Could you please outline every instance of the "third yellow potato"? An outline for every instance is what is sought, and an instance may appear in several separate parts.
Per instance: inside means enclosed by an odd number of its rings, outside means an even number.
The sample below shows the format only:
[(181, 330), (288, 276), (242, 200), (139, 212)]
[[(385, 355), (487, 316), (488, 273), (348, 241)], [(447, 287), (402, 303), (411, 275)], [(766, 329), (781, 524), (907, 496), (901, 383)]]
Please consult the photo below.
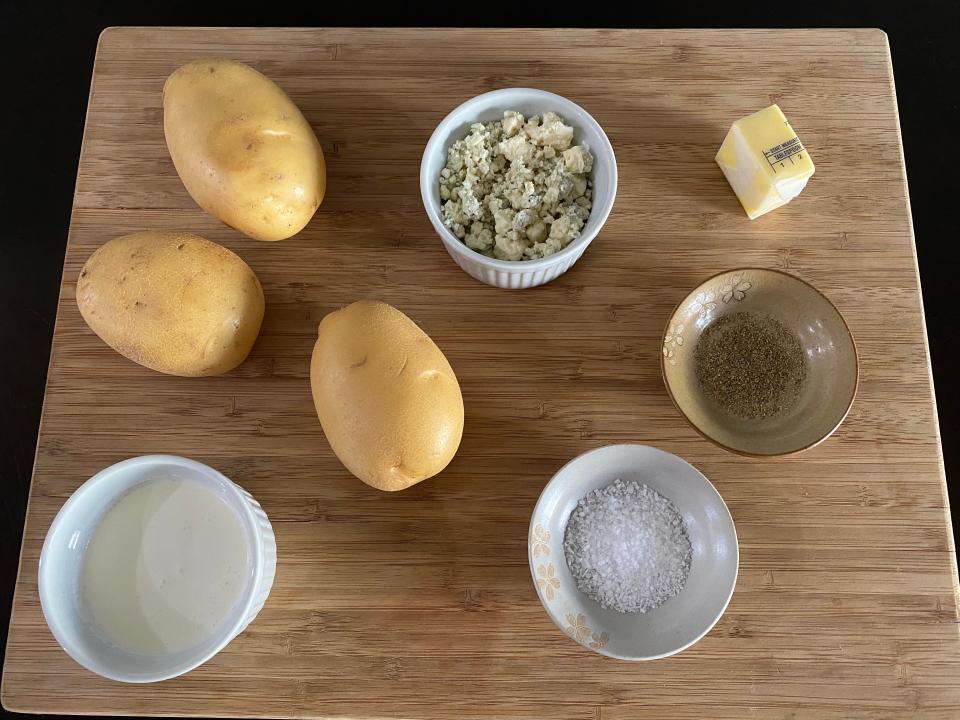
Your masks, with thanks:
[(363, 300), (331, 313), (321, 321), (311, 363), (311, 384), (315, 405), (323, 430), (336, 456), (355, 477), (378, 489), (392, 491), (403, 489), (441, 472), (455, 455), (461, 440), (464, 421), (463, 401), (458, 381), (446, 357), (429, 336), (402, 312), (384, 302)]
[(324, 197), (326, 186), (326, 169), (323, 153), (315, 134), (299, 109), (277, 85), (247, 64), (225, 59), (205, 59), (186, 64), (170, 74), (163, 89), (164, 133), (171, 158), (189, 194), (205, 211), (252, 238), (270, 241), (285, 239), (299, 232), (310, 220)]

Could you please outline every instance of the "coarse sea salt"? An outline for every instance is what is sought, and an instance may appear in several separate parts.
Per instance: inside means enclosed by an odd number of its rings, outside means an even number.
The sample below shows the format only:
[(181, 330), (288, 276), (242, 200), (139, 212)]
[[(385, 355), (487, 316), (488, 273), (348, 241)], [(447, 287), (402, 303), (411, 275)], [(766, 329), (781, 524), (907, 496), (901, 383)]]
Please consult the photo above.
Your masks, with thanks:
[(657, 607), (682, 591), (689, 573), (692, 559), (692, 546), (681, 514), (669, 499), (641, 482), (617, 479), (609, 485), (592, 491), (581, 499), (571, 514), (564, 534), (564, 549), (567, 564), (579, 590), (598, 602), (602, 607), (626, 613), (644, 613)]

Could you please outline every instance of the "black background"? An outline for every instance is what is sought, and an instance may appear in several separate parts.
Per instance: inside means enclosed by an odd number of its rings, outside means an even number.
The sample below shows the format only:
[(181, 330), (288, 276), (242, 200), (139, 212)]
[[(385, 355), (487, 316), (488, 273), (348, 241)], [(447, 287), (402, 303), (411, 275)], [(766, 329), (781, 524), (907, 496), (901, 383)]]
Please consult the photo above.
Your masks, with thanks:
[[(41, 4), (0, 2), (0, 251), (0, 340), (0, 543), (0, 648), (4, 649), (41, 407), (90, 79), (98, 35), (104, 27), (115, 25), (284, 26), (478, 26), (495, 19), (514, 26), (536, 26), (540, 18), (521, 7), (515, 15), (510, 3), (460, 3), (381, 10), (358, 3), (319, 3), (309, 12), (290, 3), (261, 3), (256, 10), (208, 2), (131, 2), (126, 6), (84, 2), (82, 8), (61, 9)], [(960, 508), (960, 482), (949, 479), (960, 471), (960, 394), (954, 352), (960, 338), (955, 326), (960, 309), (960, 236), (957, 219), (960, 162), (957, 33), (960, 29), (960, 5), (954, 0), (940, 2), (914, 1), (886, 9), (875, 3), (785, 3), (751, 7), (752, 3), (683, 3), (684, 12), (635, 3), (617, 10), (614, 3), (575, 3), (564, 13), (562, 3), (517, 3), (531, 9), (541, 8), (552, 25), (602, 27), (880, 27), (888, 33), (892, 54), (948, 483), (955, 508)]]

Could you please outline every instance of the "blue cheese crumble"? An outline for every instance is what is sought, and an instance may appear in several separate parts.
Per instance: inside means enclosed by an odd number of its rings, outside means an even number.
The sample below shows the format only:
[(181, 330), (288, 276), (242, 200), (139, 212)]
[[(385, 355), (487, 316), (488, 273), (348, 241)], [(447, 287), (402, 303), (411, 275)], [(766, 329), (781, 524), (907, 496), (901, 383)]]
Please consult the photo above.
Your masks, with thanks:
[(502, 120), (484, 124), (474, 122), (467, 137), (455, 142), (448, 151), (447, 163), (439, 175), (443, 223), (471, 249), (493, 258), (515, 261), (543, 258), (559, 251), (580, 235), (592, 207), (593, 184), (589, 176), (595, 159), (585, 147), (573, 144), (573, 128), (552, 111), (526, 119), (518, 112), (506, 111)]

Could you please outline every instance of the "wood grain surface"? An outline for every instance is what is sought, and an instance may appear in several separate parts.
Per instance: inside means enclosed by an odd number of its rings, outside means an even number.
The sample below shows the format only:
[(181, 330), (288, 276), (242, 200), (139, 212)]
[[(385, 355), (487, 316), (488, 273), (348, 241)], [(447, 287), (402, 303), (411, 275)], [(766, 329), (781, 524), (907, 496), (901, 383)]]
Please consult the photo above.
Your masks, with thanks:
[[(632, 720), (639, 718), (956, 718), (960, 701), (957, 583), (888, 45), (877, 30), (711, 31), (232, 29), (114, 28), (103, 34), (97, 56), (3, 681), (5, 706), (32, 712), (357, 718), (522, 718)], [(43, 537), (57, 509), (86, 478), (113, 462), (144, 453), (175, 453), (209, 463), (252, 491), (274, 522), (280, 557), (274, 590), (259, 618), (220, 655), (186, 677), (150, 686), (124, 686), (77, 667), (54, 643), (38, 606), (36, 568)], [(559, 466), (582, 451), (615, 441), (648, 443), (687, 458), (710, 478), (728, 502), (739, 532), (742, 569), (727, 613), (702, 641), (679, 656), (643, 665), (611, 660), (580, 647), (553, 626), (538, 602), (526, 562), (527, 523), (539, 492)], [(431, 228), (418, 197), (418, 165), (425, 142), (440, 119), (462, 100), (493, 88), (518, 85), (556, 91), (583, 105), (605, 128), (617, 153), (621, 185), (611, 218), (578, 265), (552, 285), (511, 293), (479, 284), (455, 267)], [(862, 357), (860, 392), (851, 414), (832, 439), (805, 454), (780, 461), (741, 459), (702, 440), (673, 409), (661, 382), (658, 352), (667, 314), (691, 287), (715, 272), (741, 264), (786, 269), (822, 289), (849, 320)], [(328, 311), (360, 298), (381, 298), (412, 316), (444, 350), (462, 383), (467, 423), (460, 452), (444, 474), (397, 495), (376, 492), (345, 472), (325, 441), (310, 397), (308, 367), (317, 324)], [(200, 211), (185, 192), (165, 148), (161, 119), (161, 84), (178, 64), (212, 54), (249, 62), (286, 89), (315, 129), (327, 156), (330, 189), (318, 215), (300, 235), (274, 245), (245, 238)], [(263, 282), (268, 307), (261, 335), (248, 361), (225, 377), (163, 377), (110, 351), (85, 325), (75, 305), (74, 284), (83, 261), (103, 241), (144, 228), (193, 230), (240, 253)], [(757, 221), (749, 222), (712, 158), (731, 122), (772, 102), (779, 102), (815, 161), (818, 172), (798, 200)]]

